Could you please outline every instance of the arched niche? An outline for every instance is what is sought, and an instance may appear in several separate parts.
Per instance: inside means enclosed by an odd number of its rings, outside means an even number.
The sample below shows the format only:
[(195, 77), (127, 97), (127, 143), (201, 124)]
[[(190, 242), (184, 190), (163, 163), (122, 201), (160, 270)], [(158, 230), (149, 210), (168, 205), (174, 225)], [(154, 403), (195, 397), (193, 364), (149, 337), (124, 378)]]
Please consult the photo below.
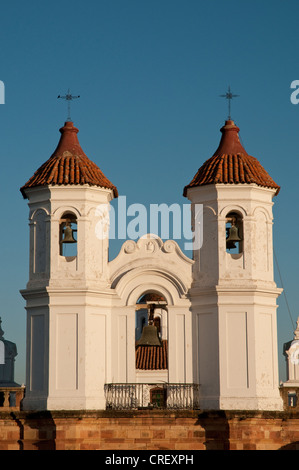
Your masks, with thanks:
[(135, 317), (136, 322), (135, 335), (135, 346), (136, 350), (135, 355), (135, 363), (136, 371), (141, 371), (145, 374), (154, 374), (158, 371), (167, 371), (168, 367), (168, 314), (166, 298), (156, 291), (147, 291), (139, 298), (136, 304)]
[(59, 234), (60, 254), (61, 256), (70, 257), (77, 257), (77, 230), (78, 232), (77, 225), (77, 217), (74, 212), (66, 211), (61, 216), (59, 222)]
[(32, 215), (31, 219), (31, 223), (33, 227), (32, 241), (34, 254), (33, 259), (33, 267), (34, 273), (39, 274), (46, 272), (46, 267), (47, 245), (48, 242), (47, 237), (47, 229), (46, 222), (48, 218), (48, 213), (43, 209), (37, 209)]
[(143, 294), (138, 300), (136, 304), (136, 327), (135, 338), (137, 342), (142, 334), (143, 327), (149, 325), (149, 323), (153, 324), (157, 328), (157, 332), (160, 340), (167, 339), (167, 302), (164, 296), (157, 292), (150, 291)]
[(243, 253), (244, 247), (244, 230), (243, 217), (242, 213), (237, 210), (232, 210), (227, 213), (225, 218), (226, 224), (226, 251), (229, 253), (234, 255)]
[(271, 245), (272, 244), (271, 240), (272, 222), (270, 221), (269, 214), (262, 208), (255, 208), (254, 215), (255, 226), (254, 241), (255, 248), (254, 252), (255, 260), (255, 265), (257, 269), (261, 272), (268, 272), (270, 265), (270, 254), (272, 250)]
[(180, 301), (181, 294), (179, 287), (172, 278), (165, 277), (159, 273), (149, 271), (141, 273), (141, 271), (138, 276), (131, 278), (123, 287), (121, 294), (126, 306), (134, 306), (142, 295), (146, 292), (152, 292), (152, 291), (160, 293), (165, 299), (169, 307), (176, 304)]

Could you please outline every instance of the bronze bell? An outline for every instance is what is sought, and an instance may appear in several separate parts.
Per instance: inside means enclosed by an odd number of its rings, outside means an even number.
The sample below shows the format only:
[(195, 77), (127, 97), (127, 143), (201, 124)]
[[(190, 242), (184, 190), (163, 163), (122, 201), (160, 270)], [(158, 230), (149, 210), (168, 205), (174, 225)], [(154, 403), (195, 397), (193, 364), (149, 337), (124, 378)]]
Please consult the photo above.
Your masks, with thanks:
[(228, 230), (228, 235), (226, 239), (226, 246), (228, 250), (232, 249), (236, 248), (236, 247), (235, 243), (241, 241), (241, 239), (239, 236), (238, 228), (236, 225), (232, 224), (232, 225)]
[(137, 343), (137, 346), (161, 346), (161, 344), (160, 340), (158, 336), (158, 332), (157, 328), (153, 325), (143, 326), (142, 334), (141, 337)]
[(64, 229), (64, 237), (62, 241), (62, 243), (74, 243), (78, 242), (74, 239), (73, 233), (74, 231), (68, 223)]

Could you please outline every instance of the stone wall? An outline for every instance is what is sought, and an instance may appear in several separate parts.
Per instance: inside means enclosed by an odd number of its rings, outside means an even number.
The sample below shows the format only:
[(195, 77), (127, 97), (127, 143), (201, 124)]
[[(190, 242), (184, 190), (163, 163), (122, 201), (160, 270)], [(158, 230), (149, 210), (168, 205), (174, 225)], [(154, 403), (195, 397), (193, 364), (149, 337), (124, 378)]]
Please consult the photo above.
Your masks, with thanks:
[(195, 412), (139, 411), (123, 412), (99, 411), (91, 412), (77, 411), (43, 412), (37, 413), (21, 412), (0, 412), (0, 450), (190, 450), (276, 450), (280, 449), (299, 450), (299, 413), (291, 412)]

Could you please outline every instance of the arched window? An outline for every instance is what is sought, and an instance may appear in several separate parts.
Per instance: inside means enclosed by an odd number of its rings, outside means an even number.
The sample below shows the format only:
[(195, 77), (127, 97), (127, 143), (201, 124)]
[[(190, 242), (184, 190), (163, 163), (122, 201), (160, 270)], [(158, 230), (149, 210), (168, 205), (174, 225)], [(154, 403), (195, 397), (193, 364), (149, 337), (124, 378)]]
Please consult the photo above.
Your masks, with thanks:
[(59, 228), (60, 232), (59, 236), (60, 246), (60, 255), (67, 257), (72, 257), (77, 256), (77, 219), (75, 215), (70, 212), (66, 212), (68, 213), (64, 213), (60, 220)]
[(243, 220), (241, 215), (237, 212), (232, 211), (227, 214), (226, 219), (226, 252), (233, 254), (238, 254), (243, 252)]
[(145, 371), (164, 370), (168, 370), (168, 352), (167, 329), (167, 302), (163, 296), (154, 292), (148, 292), (140, 297), (136, 305), (136, 369)]
[[(149, 324), (153, 324), (157, 329), (159, 337), (163, 339), (167, 339), (167, 309), (166, 311), (167, 304), (165, 299), (162, 295), (152, 292), (148, 292), (150, 293), (143, 294), (139, 299), (136, 306), (136, 333), (135, 338), (137, 342), (140, 338), (143, 330), (143, 327)], [(163, 338), (162, 337), (162, 329), (163, 331)]]

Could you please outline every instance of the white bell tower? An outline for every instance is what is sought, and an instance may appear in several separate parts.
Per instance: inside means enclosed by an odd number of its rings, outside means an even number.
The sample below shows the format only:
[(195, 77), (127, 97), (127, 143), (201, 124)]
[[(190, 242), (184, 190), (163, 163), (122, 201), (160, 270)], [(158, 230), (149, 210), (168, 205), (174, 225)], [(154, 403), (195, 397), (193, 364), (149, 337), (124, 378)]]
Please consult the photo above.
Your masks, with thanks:
[(118, 195), (117, 190), (96, 165), (88, 159), (80, 146), (77, 136), (78, 130), (68, 120), (62, 128), (59, 144), (50, 159), (39, 168), (28, 182), (21, 189), (23, 196), (28, 199), (30, 235), (30, 272), (27, 287), (21, 293), (26, 300), (27, 320), (27, 357), (25, 409), (105, 409), (104, 387), (107, 371), (106, 345), (108, 323), (107, 316), (107, 305), (111, 296), (108, 281), (108, 228), (106, 213), (111, 200)]
[(193, 280), (190, 296), (192, 307), (194, 331), (194, 370), (198, 377), (194, 379), (200, 384), (201, 409), (235, 409), (248, 410), (252, 409), (275, 410), (282, 409), (282, 401), (279, 393), (276, 312), (277, 307), (276, 300), (281, 292), (274, 283), (273, 268), (272, 214), (273, 198), (279, 191), (279, 187), (254, 157), (248, 155), (239, 140), (238, 128), (230, 118), (221, 129), (222, 135), (220, 144), (214, 155), (202, 165), (189, 185), (184, 188), (184, 195), (191, 201), (194, 215), (197, 203), (203, 206), (203, 243), (200, 249), (194, 251)]

